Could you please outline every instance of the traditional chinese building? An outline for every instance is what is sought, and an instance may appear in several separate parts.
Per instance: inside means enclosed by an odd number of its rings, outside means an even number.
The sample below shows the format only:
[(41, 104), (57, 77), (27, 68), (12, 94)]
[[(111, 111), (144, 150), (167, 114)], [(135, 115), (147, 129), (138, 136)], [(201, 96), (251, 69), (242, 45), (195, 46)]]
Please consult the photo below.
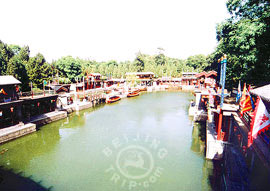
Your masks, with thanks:
[(114, 78), (107, 80), (104, 82), (106, 84), (105, 87), (109, 87), (113, 85), (117, 85), (124, 84), (125, 83), (125, 79), (120, 79), (122, 78), (117, 79)]
[(27, 122), (31, 120), (35, 116), (50, 112), (56, 110), (56, 103), (58, 96), (54, 94), (40, 95), (36, 95), (30, 94), (23, 97), (18, 94), (19, 89), (18, 85), (22, 83), (16, 79), (12, 76), (0, 76), (0, 128), (8, 127), (14, 125), (18, 124), (20, 122)]
[(156, 80), (156, 84), (159, 85), (159, 84), (161, 85), (165, 85), (169, 87), (170, 86), (171, 88), (176, 87), (180, 88), (181, 82), (181, 78), (175, 78), (164, 76), (163, 77)]
[(139, 85), (144, 86), (152, 86), (153, 84), (154, 73), (152, 72), (128, 72), (130, 73), (126, 73), (126, 75), (127, 79), (131, 77), (131, 76), (135, 76), (136, 80), (140, 81), (139, 82)]
[(86, 77), (86, 78), (84, 82), (85, 84), (86, 89), (91, 89), (100, 88), (104, 86), (104, 83), (101, 78), (101, 74), (99, 73), (92, 73), (90, 74)]
[(22, 120), (22, 115), (21, 110), (23, 100), (19, 100), (18, 91), (18, 85), (22, 83), (16, 79), (12, 76), (0, 76), (0, 128), (3, 128), (9, 126), (14, 125), (18, 123)]
[(163, 77), (159, 79), (161, 83), (161, 85), (168, 85), (172, 82), (172, 78), (171, 77), (163, 76)]
[(184, 72), (182, 73), (181, 84), (184, 86), (195, 86), (197, 84), (197, 80), (196, 75), (199, 73), (195, 72)]
[(57, 104), (58, 95), (56, 94), (52, 94), (54, 95), (43, 95), (31, 97), (20, 97), (20, 100), (23, 100), (22, 105), (22, 111), (23, 121), (25, 122), (29, 121), (34, 117), (38, 115), (41, 115), (50, 112), (55, 111)]
[(172, 83), (178, 85), (182, 84), (181, 83), (181, 80), (183, 79), (179, 78), (172, 78)]
[(195, 89), (197, 81), (197, 80), (196, 76), (197, 72), (184, 72), (182, 73), (181, 82), (181, 86), (182, 90), (189, 90), (187, 91)]
[(197, 84), (198, 88), (214, 87), (216, 83), (217, 73), (216, 71), (211, 71), (207, 72), (203, 71), (203, 72), (196, 74), (195, 76), (197, 79), (196, 86)]

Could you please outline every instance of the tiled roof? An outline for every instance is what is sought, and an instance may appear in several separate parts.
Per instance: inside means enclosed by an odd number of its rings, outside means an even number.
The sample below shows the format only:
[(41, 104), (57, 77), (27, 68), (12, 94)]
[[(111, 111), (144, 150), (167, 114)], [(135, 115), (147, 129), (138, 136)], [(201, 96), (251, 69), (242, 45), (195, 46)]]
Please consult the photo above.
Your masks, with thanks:
[(208, 77), (212, 75), (217, 76), (217, 72), (215, 71), (209, 71), (208, 73), (204, 71), (203, 72), (196, 74), (196, 76), (197, 78), (203, 76)]
[(270, 84), (264, 86), (257, 88), (256, 88), (252, 90), (250, 90), (250, 93), (256, 96), (260, 96), (264, 101), (270, 102)]
[(154, 75), (154, 73), (152, 72), (127, 72), (126, 75)]
[(0, 85), (12, 85), (21, 84), (21, 82), (12, 76), (6, 75), (8, 76), (0, 76)]

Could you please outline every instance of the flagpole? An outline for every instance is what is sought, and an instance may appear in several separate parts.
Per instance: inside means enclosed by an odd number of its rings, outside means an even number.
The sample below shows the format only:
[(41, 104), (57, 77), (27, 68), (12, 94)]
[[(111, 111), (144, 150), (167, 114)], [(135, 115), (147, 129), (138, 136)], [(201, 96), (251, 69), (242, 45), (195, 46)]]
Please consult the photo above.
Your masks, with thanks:
[(222, 69), (222, 85), (221, 100), (220, 107), (223, 108), (224, 96), (225, 83), (226, 75), (226, 69), (227, 57), (228, 56), (224, 55), (221, 60), (222, 66), (221, 65)]
[(221, 72), (220, 77), (220, 84), (222, 89), (221, 91), (221, 95), (220, 106), (218, 108), (219, 112), (218, 121), (217, 140), (221, 140), (221, 131), (222, 127), (223, 111), (224, 94), (225, 83), (226, 73), (226, 66), (227, 58), (225, 54), (222, 58), (221, 56), (221, 60), (220, 64), (221, 62), (220, 68)]
[(220, 66), (219, 71), (220, 75), (219, 73), (219, 87), (221, 87), (222, 73), (222, 69), (221, 65), (222, 67), (221, 60), (222, 59), (218, 59), (218, 65)]
[(33, 99), (33, 94), (32, 85), (32, 81), (31, 84), (31, 93)]

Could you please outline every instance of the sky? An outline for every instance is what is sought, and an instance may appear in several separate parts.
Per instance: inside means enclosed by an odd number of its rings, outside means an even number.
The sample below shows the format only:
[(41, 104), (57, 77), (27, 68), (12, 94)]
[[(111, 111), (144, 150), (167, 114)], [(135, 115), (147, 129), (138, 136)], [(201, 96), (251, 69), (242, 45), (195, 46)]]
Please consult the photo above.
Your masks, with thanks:
[(226, 7), (226, 0), (117, 0), (4, 0), (0, 0), (0, 40), (8, 44), (29, 45), (32, 57), (39, 52), (42, 53), (49, 62), (69, 55), (86, 59), (101, 61), (115, 60), (120, 61), (133, 60), (138, 52), (149, 54), (158, 54), (158, 47), (163, 48), (165, 55), (176, 58), (184, 59), (191, 55), (200, 54), (208, 54), (214, 51), (217, 44), (215, 29), (217, 24), (229, 17)]

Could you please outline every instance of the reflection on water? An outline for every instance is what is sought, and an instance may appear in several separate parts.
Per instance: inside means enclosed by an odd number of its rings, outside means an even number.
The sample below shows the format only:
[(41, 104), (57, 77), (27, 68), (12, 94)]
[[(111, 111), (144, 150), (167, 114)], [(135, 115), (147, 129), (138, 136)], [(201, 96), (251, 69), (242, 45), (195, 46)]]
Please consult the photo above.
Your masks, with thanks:
[(157, 93), (146, 93), (132, 99), (124, 99), (119, 102), (72, 114), (66, 119), (44, 126), (37, 132), (0, 146), (0, 150), (8, 147), (9, 151), (1, 156), (0, 164), (7, 168), (11, 168), (16, 172), (22, 171), (24, 176), (32, 176), (34, 180), (38, 181), (42, 180), (42, 185), (48, 187), (53, 186), (53, 190), (79, 190), (112, 191), (143, 190), (154, 191), (202, 190), (211, 190), (216, 167), (210, 161), (205, 161), (204, 156), (205, 127), (198, 124), (192, 125), (192, 121), (188, 117), (188, 107), (191, 97), (189, 93), (173, 92), (159, 92)]
[[(203, 172), (202, 183), (202, 190), (220, 190), (221, 174), (222, 173), (221, 164), (222, 161), (216, 161), (208, 160), (204, 159), (204, 164), (203, 164), (202, 168)], [(192, 135), (192, 139), (191, 150), (199, 156), (203, 157), (204, 158), (206, 150), (205, 146), (206, 134), (206, 124), (204, 123), (194, 123), (193, 126)]]
[(205, 128), (205, 124), (201, 123), (194, 123), (192, 133), (192, 140), (191, 149), (192, 151), (200, 156), (204, 156), (205, 154), (205, 132), (206, 132)]

